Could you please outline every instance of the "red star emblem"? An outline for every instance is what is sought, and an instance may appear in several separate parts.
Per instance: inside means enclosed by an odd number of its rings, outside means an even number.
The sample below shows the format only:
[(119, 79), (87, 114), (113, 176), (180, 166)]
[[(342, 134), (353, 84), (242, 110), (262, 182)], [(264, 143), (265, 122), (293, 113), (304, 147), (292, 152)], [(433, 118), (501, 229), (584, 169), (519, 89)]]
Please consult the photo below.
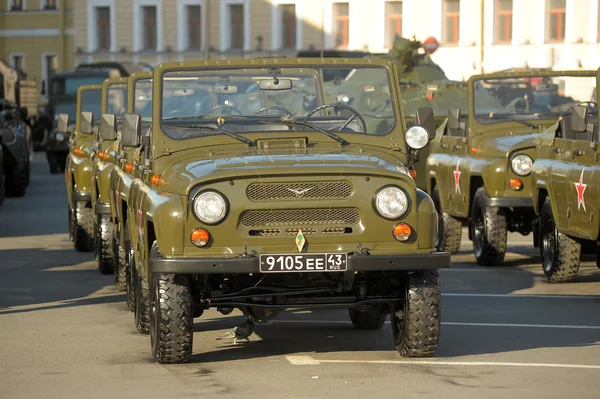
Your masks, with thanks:
[(460, 159), (457, 163), (456, 168), (453, 172), (454, 178), (455, 188), (455, 192), (460, 194), (461, 193), (460, 188), (460, 177), (461, 173), (459, 169), (459, 167)]
[(578, 211), (582, 206), (585, 212), (586, 210), (584, 197), (584, 193), (587, 185), (583, 183), (583, 176), (584, 170), (582, 170), (580, 177), (579, 182), (574, 184), (577, 192), (577, 197)]

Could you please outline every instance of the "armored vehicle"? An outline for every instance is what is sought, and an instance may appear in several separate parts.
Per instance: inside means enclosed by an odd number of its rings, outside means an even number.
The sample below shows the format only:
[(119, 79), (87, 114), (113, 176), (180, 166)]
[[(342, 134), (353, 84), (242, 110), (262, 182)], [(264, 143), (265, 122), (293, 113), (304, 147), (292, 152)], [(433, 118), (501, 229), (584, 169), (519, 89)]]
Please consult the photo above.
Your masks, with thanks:
[(92, 154), (91, 189), (91, 203), (96, 215), (94, 226), (95, 248), (99, 270), (104, 274), (110, 274), (114, 272), (113, 235), (113, 224), (110, 216), (109, 193), (110, 174), (117, 161), (115, 157), (118, 149), (117, 134), (117, 129), (123, 115), (127, 110), (127, 78), (109, 78), (102, 85), (102, 102), (101, 111), (102, 115)]
[(586, 102), (575, 106), (536, 140), (535, 154), (536, 158), (532, 168), (533, 202), (535, 212), (539, 217), (535, 224), (536, 232), (536, 246), (540, 248), (543, 270), (549, 282), (556, 283), (572, 281), (577, 275), (579, 270), (581, 254), (585, 252), (596, 253), (596, 264), (600, 267), (599, 237), (600, 225), (599, 217), (600, 211), (600, 149), (598, 135), (598, 109), (596, 103)]
[(463, 222), (467, 222), (477, 262), (482, 265), (501, 265), (504, 260), (507, 242), (507, 231), (518, 232), (524, 235), (531, 233), (535, 217), (533, 211), (531, 171), (534, 159), (534, 139), (546, 128), (552, 125), (568, 108), (578, 102), (567, 92), (576, 97), (584, 87), (589, 87), (592, 71), (529, 71), (517, 73), (504, 73), (472, 76), (468, 82), (469, 109), (468, 116), (464, 117), (459, 110), (450, 110), (447, 118), (438, 129), (438, 134), (431, 146), (431, 154), (426, 162), (427, 190), (431, 194), (440, 215), (438, 249), (455, 252), (460, 248)]
[[(101, 103), (101, 85), (87, 85), (81, 87), (77, 90), (76, 117), (75, 127), (70, 138), (70, 152), (66, 160), (65, 177), (68, 199), (69, 232), (76, 250), (82, 252), (94, 251), (94, 225), (95, 213), (92, 207), (91, 188), (91, 171), (92, 167), (91, 160), (95, 138), (95, 132), (98, 128), (93, 122), (100, 119)], [(64, 134), (68, 133), (68, 114), (61, 114), (58, 119), (63, 121), (58, 131)]]
[[(417, 111), (418, 124), (405, 131), (399, 87), (399, 74), (393, 63), (384, 60), (354, 59), (342, 62), (353, 73), (368, 72), (372, 79), (352, 106), (329, 102), (322, 77), (328, 68), (340, 68), (339, 59), (267, 59), (170, 63), (160, 65), (154, 70), (152, 125), (143, 143), (140, 115), (127, 113), (123, 118), (122, 147), (145, 147), (137, 169), (141, 177), (132, 181), (128, 196), (127, 219), (134, 262), (136, 324), (141, 332), (150, 332), (153, 357), (160, 363), (185, 363), (192, 353), (193, 319), (212, 306), (226, 314), (239, 307), (250, 323), (263, 323), (289, 307), (318, 308), (348, 308), (350, 319), (358, 329), (382, 328), (389, 313), (395, 345), (401, 355), (410, 357), (431, 356), (436, 352), (440, 328), (440, 290), (438, 269), (450, 266), (450, 253), (435, 252), (437, 219), (434, 202), (417, 186), (407, 170), (416, 152), (426, 146), (436, 131), (431, 108)], [(389, 109), (372, 116), (368, 111), (368, 102), (385, 102)], [(307, 96), (316, 101), (309, 111), (302, 105)]]
[[(144, 150), (144, 146), (123, 148), (119, 135), (114, 141), (118, 148), (115, 156), (117, 167), (111, 168), (108, 188), (109, 192), (108, 196), (113, 227), (113, 253), (115, 257), (115, 286), (120, 290), (127, 290), (127, 306), (134, 311), (134, 297), (133, 284), (131, 284), (131, 266), (134, 261), (131, 257), (131, 250), (127, 220), (129, 191), (133, 179), (145, 177), (138, 172), (147, 165), (140, 164), (140, 152)], [(152, 113), (152, 72), (136, 72), (129, 76), (127, 86), (127, 104), (128, 112), (140, 114), (143, 131), (146, 132), (151, 123)]]

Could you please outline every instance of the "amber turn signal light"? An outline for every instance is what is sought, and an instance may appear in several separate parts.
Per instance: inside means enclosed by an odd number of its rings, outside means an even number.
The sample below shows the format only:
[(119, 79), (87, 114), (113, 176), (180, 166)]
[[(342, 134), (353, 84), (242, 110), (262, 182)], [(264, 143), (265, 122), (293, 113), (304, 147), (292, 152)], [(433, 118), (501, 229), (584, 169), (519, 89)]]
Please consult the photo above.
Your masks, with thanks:
[(201, 228), (197, 228), (192, 231), (190, 238), (192, 242), (195, 246), (202, 247), (208, 244), (210, 238), (210, 234), (209, 233), (206, 229)]
[(521, 180), (517, 178), (512, 178), (511, 180), (510, 178), (509, 184), (510, 188), (516, 191), (521, 190), (523, 186), (523, 184)]
[(132, 171), (133, 165), (132, 163), (127, 163), (124, 168), (127, 173), (130, 173)]
[(151, 178), (151, 183), (156, 186), (159, 184), (160, 180), (160, 175), (153, 175)]
[(99, 159), (104, 159), (105, 155), (105, 153), (101, 151), (98, 155)]
[(472, 147), (471, 146), (470, 151), (472, 154), (476, 154), (477, 152), (477, 147)]
[(412, 232), (412, 231), (411, 227), (407, 224), (403, 223), (399, 223), (394, 226), (393, 233), (394, 237), (399, 241), (404, 241), (408, 240)]
[(76, 147), (73, 151), (74, 154), (77, 155), (81, 155), (82, 153), (82, 151), (77, 148)]

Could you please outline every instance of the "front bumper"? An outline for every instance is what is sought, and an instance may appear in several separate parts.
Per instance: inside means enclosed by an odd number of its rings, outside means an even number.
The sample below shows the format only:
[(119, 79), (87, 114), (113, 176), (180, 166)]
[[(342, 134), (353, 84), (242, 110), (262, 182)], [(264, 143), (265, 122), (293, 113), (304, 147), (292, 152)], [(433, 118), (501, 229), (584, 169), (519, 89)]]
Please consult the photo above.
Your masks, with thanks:
[(109, 215), (111, 214), (110, 205), (105, 203), (97, 203), (95, 207), (95, 214), (98, 215)]
[(486, 206), (493, 207), (510, 208), (508, 207), (517, 208), (529, 207), (533, 208), (533, 202), (532, 198), (509, 198), (496, 197), (492, 198), (488, 198), (486, 201)]
[[(151, 257), (149, 263), (149, 272), (154, 273), (199, 274), (237, 274), (260, 273), (259, 257), (217, 258), (163, 258)], [(395, 255), (348, 255), (347, 272), (404, 271), (449, 268), (451, 264), (450, 253), (446, 252), (435, 252), (427, 254)]]

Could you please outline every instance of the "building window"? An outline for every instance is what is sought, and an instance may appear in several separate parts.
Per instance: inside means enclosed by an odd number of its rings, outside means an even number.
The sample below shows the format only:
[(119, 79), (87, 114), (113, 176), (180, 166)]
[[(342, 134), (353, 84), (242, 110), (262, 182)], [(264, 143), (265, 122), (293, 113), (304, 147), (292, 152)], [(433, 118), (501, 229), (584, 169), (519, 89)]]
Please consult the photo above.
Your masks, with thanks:
[(230, 28), (231, 26), (230, 37), (231, 41), (230, 46), (231, 49), (242, 49), (244, 46), (244, 5), (229, 5), (230, 21)]
[(547, 40), (551, 42), (564, 42), (565, 33), (566, 11), (566, 0), (548, 0), (547, 25)]
[(443, 42), (447, 44), (458, 44), (459, 38), (460, 7), (460, 0), (444, 0), (443, 7)]
[(335, 47), (348, 47), (349, 39), (349, 3), (333, 3), (333, 26), (335, 42)]
[(201, 50), (201, 6), (197, 5), (192, 5), (187, 7), (188, 25), (188, 49), (193, 50)]
[(143, 50), (156, 50), (157, 44), (157, 20), (156, 18), (157, 14), (156, 10), (156, 6), (142, 6), (143, 28)]
[(111, 45), (110, 40), (110, 7), (97, 7), (96, 10), (97, 36), (97, 41), (96, 46), (98, 50), (109, 50)]
[(19, 75), (22, 75), (24, 73), (25, 63), (25, 56), (22, 54), (13, 54), (15, 55), (11, 55), (11, 63), (14, 68), (19, 72)]
[(510, 43), (512, 39), (512, 29), (513, 7), (513, 0), (495, 0), (495, 7), (494, 11), (495, 15), (495, 22), (494, 41), (497, 43)]
[(43, 2), (43, 9), (48, 10), (56, 10), (57, 8), (57, 0), (46, 0), (44, 1)]
[(292, 4), (279, 5), (281, 12), (282, 36), (282, 47), (288, 49), (292, 49), (296, 47), (296, 6)]
[(386, 47), (391, 48), (397, 36), (402, 36), (402, 1), (388, 1), (385, 6), (386, 36)]
[(10, 10), (13, 11), (20, 11), (24, 10), (23, 3), (23, 1), (21, 0), (11, 0), (10, 5)]

